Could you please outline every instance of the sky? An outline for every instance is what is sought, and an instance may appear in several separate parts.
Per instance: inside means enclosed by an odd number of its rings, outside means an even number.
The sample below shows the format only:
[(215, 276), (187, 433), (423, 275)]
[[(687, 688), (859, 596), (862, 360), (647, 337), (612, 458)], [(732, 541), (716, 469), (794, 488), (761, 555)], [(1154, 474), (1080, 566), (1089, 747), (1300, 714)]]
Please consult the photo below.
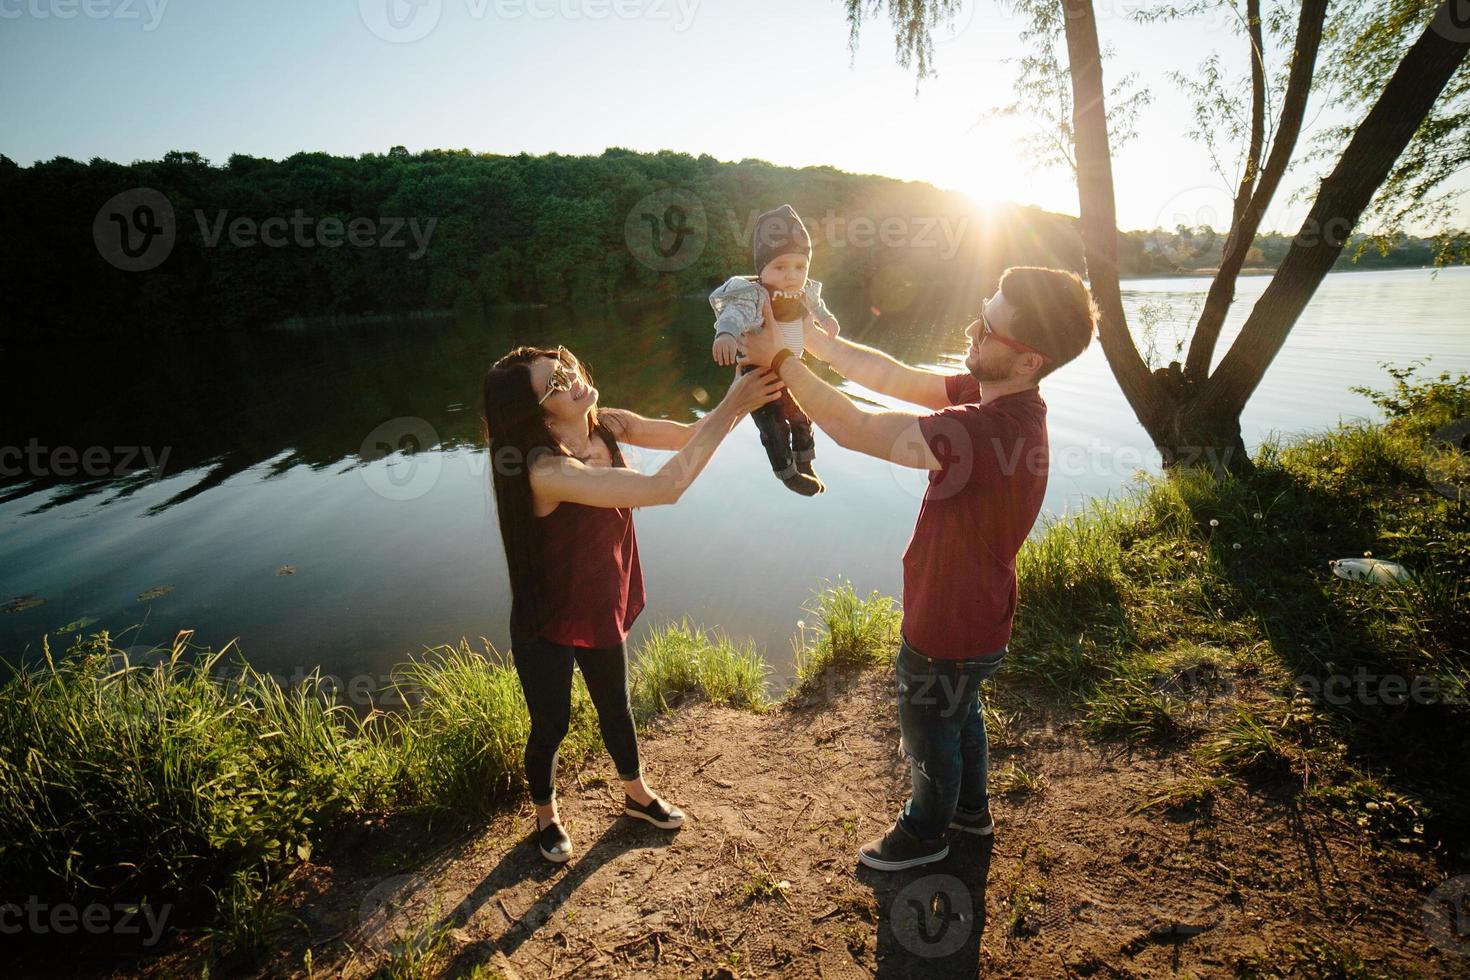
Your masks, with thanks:
[[(1011, 100), (1022, 23), (993, 0), (967, 0), (955, 23), (939, 32), (933, 76), (915, 89), (914, 73), (898, 66), (885, 13), (865, 27), (854, 54), (841, 0), (0, 0), (0, 152), (23, 165), (59, 156), (127, 162), (190, 149), (219, 164), (235, 152), (278, 159), (303, 150), (352, 155), (403, 145), (412, 150), (449, 148), (491, 153), (599, 153), (610, 145), (645, 151), (669, 149), (733, 160), (754, 157), (789, 166), (823, 165), (929, 183), (968, 193), (979, 202), (1011, 201), (1076, 214), (1076, 190), (1066, 170), (1035, 171), (1016, 142), (1031, 122), (987, 119), (988, 111)], [(1191, 125), (1187, 103), (1165, 73), (1192, 70), (1215, 48), (1243, 73), (1242, 42), (1219, 13), (1170, 25), (1138, 25), (1128, 16), (1146, 0), (1097, 0), (1100, 36), (1113, 50), (1106, 82), (1135, 71), (1156, 96), (1140, 123), (1141, 136), (1114, 155), (1119, 224), (1125, 229), (1228, 223), (1232, 186), (1213, 172), (1206, 151), (1183, 135)], [(1308, 205), (1286, 202), (1293, 188), (1313, 185), (1322, 168), (1294, 167), (1262, 227), (1294, 233)], [(1306, 116), (1318, 128), (1335, 120), (1335, 106), (1319, 99)]]

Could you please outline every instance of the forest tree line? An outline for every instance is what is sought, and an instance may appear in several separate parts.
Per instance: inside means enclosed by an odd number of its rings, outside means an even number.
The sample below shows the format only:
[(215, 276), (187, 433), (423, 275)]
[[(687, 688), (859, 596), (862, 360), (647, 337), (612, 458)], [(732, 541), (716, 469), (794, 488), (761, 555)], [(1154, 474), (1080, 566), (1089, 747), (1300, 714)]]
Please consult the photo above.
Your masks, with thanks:
[[(58, 158), (23, 168), (0, 156), (0, 192), (19, 232), (4, 238), (12, 340), (136, 336), (268, 325), (296, 318), (387, 315), (516, 304), (603, 303), (697, 295), (731, 275), (751, 272), (750, 232), (756, 213), (789, 202), (806, 219), (814, 240), (813, 277), (878, 309), (895, 296), (932, 295), (947, 308), (978, 305), (1007, 264), (1044, 264), (1083, 271), (1076, 219), (1027, 207), (978, 208), (967, 196), (923, 184), (820, 167), (786, 168), (755, 160), (723, 162), (706, 155), (610, 149), (597, 156), (510, 156), (439, 150), (413, 153), (396, 146), (387, 153), (348, 157), (304, 152), (279, 161), (236, 154), (219, 166), (190, 151), (128, 164)], [(1223, 243), (1222, 232), (1181, 227), (1171, 232), (1125, 232), (1121, 244), (1125, 274), (1160, 275), (1211, 265)], [(1426, 265), (1429, 245), (1409, 241), (1383, 261)], [(1268, 234), (1257, 241), (1263, 267), (1284, 253), (1288, 237)]]

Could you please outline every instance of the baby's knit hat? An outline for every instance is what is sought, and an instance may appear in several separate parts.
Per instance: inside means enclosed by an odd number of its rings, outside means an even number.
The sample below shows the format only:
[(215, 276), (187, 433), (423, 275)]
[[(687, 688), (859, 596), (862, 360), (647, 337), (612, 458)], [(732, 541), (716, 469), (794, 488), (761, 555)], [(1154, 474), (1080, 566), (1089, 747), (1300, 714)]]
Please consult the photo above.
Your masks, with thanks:
[(755, 225), (753, 249), (756, 275), (759, 275), (767, 264), (780, 255), (792, 253), (805, 255), (809, 263), (812, 255), (812, 244), (807, 230), (794, 209), (787, 203), (760, 215)]

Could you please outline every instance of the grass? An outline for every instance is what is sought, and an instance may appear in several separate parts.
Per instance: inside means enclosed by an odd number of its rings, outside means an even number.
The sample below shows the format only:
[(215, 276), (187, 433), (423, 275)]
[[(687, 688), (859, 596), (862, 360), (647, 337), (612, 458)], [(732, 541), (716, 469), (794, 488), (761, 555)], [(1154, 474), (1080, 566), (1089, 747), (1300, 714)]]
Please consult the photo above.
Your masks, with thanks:
[(810, 691), (829, 671), (852, 671), (894, 662), (900, 638), (901, 611), (893, 599), (874, 592), (866, 599), (858, 596), (849, 582), (825, 586), (804, 608), (816, 620), (811, 628), (803, 621), (798, 624), (799, 634), (793, 641), (793, 656), (799, 691)]
[(1136, 741), (1160, 741), (1179, 733), (1180, 726), (1176, 719), (1172, 698), (1141, 678), (1134, 676), (1120, 676), (1109, 680), (1098, 686), (1085, 703), (1084, 727), (1093, 735), (1105, 738), (1123, 738)]
[(761, 710), (771, 705), (766, 690), (766, 678), (771, 669), (750, 641), (738, 647), (722, 634), (710, 634), (693, 626), (685, 620), (653, 633), (641, 646), (633, 675), (630, 694), (635, 719), (641, 723), (658, 714), (667, 713), (688, 697), (698, 695), (715, 705)]
[[(404, 809), (471, 811), (491, 806), (522, 785), (523, 752), (530, 721), (513, 666), (493, 650), (475, 651), (467, 643), (431, 649), (396, 669), (391, 693), (404, 710), (361, 718), (339, 703), (317, 677), (291, 689), (245, 666), (227, 666), (225, 654), (190, 649), (185, 635), (155, 663), (130, 663), (105, 632), (75, 640), (64, 657), (54, 657), (46, 644), (44, 662), (15, 672), (0, 690), (0, 880), (22, 882), (46, 904), (104, 901), (169, 906), (171, 925), (208, 926), (222, 951), (255, 951), (275, 924), (276, 886), (350, 815)], [(680, 623), (654, 632), (632, 659), (629, 696), (640, 727), (690, 697), (757, 711), (767, 709), (766, 664), (755, 651)], [(597, 717), (579, 673), (574, 676), (570, 727), (560, 757), (572, 765), (601, 749)], [(419, 960), (410, 951), (399, 965), (411, 971)]]
[[(998, 707), (1035, 702), (1039, 690), (1093, 738), (1189, 748), (1201, 771), (1163, 787), (1137, 809), (1204, 808), (1218, 795), (1263, 780), (1345, 815), (1364, 832), (1395, 846), (1451, 848), (1470, 835), (1470, 809), (1458, 784), (1442, 779), (1470, 728), (1465, 692), (1470, 676), (1470, 524), (1464, 504), (1434, 493), (1421, 465), (1425, 438), (1450, 419), (1470, 415), (1470, 377), (1421, 381), (1396, 370), (1392, 392), (1377, 395), (1390, 421), (1346, 426), (1261, 448), (1252, 474), (1219, 478), (1189, 471), (1143, 482), (1126, 497), (1039, 528), (1017, 559), (1021, 601), (1011, 653), (985, 717), (996, 748), (1024, 746), (1023, 712)], [(67, 653), (15, 671), (0, 688), (0, 881), (21, 881), (41, 902), (170, 904), (170, 926), (211, 924), (222, 948), (251, 949), (273, 928), (274, 890), (351, 815), (396, 810), (475, 811), (519, 790), (528, 719), (513, 666), (494, 649), (437, 647), (399, 667), (393, 680), (404, 709), (358, 717), (315, 678), (291, 688), (181, 639), (150, 662), (129, 662), (106, 633), (74, 637)], [(767, 665), (754, 649), (682, 621), (654, 631), (631, 658), (630, 702), (640, 727), (693, 698), (758, 712), (772, 708)], [(839, 583), (815, 593), (793, 645), (797, 681), (786, 696), (801, 697), (835, 673), (891, 665), (902, 615), (894, 599)], [(1367, 552), (1412, 568), (1413, 581), (1388, 587), (1336, 579), (1326, 563)], [(594, 709), (578, 675), (562, 760), (573, 765), (601, 750)], [(1015, 764), (996, 769), (996, 792), (1038, 793), (1045, 780)], [(1414, 698), (1390, 697), (1384, 679), (1425, 683)], [(1012, 903), (1021, 924), (1035, 897), (1020, 887)]]
[(1044, 791), (1047, 783), (1044, 775), (1026, 768), (1018, 763), (1010, 763), (994, 770), (991, 774), (991, 791), (997, 795), (1010, 796), (1029, 796), (1039, 794)]
[(1211, 805), (1218, 796), (1239, 784), (1229, 777), (1194, 774), (1171, 781), (1164, 785), (1157, 794), (1147, 799), (1134, 808), (1135, 813), (1156, 809), (1201, 810)]
[(309, 855), (319, 828), (364, 803), (363, 758), (375, 753), (375, 735), (348, 712), (321, 698), (315, 681), (285, 691), (247, 667), (224, 673), (222, 653), (189, 662), (182, 638), (157, 665), (129, 664), (101, 636), (77, 641), (66, 658), (54, 659), (47, 645), (43, 663), (13, 676), (0, 693), (0, 879), (26, 883), (28, 892), (58, 903), (92, 895), (115, 902), (170, 906), (172, 924), (185, 924), (194, 909), (223, 911), (230, 934), (245, 942), (260, 932), (250, 920), (257, 899), (291, 865)]

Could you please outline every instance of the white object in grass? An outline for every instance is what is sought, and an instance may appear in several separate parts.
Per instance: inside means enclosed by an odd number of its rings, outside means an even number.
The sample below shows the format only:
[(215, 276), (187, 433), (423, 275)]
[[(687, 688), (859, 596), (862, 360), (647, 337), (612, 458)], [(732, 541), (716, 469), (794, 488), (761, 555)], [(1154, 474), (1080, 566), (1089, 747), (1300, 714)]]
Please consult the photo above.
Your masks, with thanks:
[(1367, 581), (1377, 584), (1407, 583), (1412, 580), (1412, 574), (1400, 564), (1370, 558), (1349, 558), (1330, 562), (1330, 566), (1338, 577), (1355, 581)]

